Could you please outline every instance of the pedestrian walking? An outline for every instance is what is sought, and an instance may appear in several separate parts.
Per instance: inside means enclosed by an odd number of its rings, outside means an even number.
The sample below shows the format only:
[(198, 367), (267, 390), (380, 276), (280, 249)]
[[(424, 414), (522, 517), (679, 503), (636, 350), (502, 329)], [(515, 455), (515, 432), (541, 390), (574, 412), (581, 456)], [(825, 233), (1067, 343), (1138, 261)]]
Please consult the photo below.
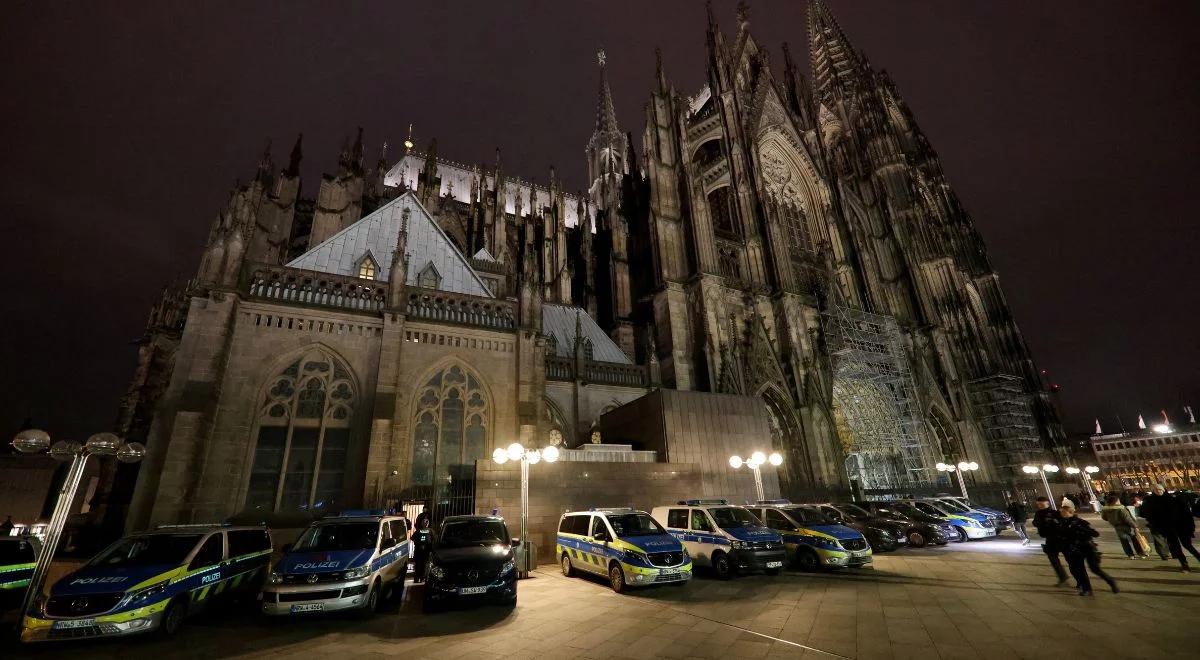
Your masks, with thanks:
[[(1153, 516), (1160, 526), (1164, 521), (1160, 519), (1157, 513), (1157, 501), (1152, 494), (1139, 494), (1134, 496), (1134, 507), (1137, 517), (1146, 520), (1156, 553), (1162, 561), (1166, 561), (1171, 557), (1165, 537), (1156, 531), (1156, 524), (1150, 520)], [(1146, 506), (1148, 498), (1151, 506)]]
[(1076, 507), (1072, 502), (1070, 506), (1063, 506), (1060, 511), (1061, 521), (1060, 531), (1063, 549), (1072, 575), (1076, 579), (1079, 595), (1084, 596), (1093, 595), (1088, 571), (1105, 581), (1114, 593), (1119, 593), (1119, 588), (1115, 580), (1100, 568), (1100, 555), (1094, 540), (1099, 534), (1087, 521), (1076, 515)]
[(1022, 546), (1028, 545), (1030, 541), (1026, 529), (1026, 525), (1028, 518), (1027, 508), (1023, 503), (1013, 498), (1007, 505), (1006, 512), (1011, 518), (1014, 529), (1022, 541)]
[(1101, 511), (1101, 517), (1113, 527), (1128, 559), (1144, 559), (1148, 558), (1144, 553), (1136, 537), (1137, 523), (1127, 507), (1121, 505), (1119, 495), (1115, 494), (1108, 495), (1106, 504)]
[[(1184, 553), (1185, 548), (1200, 562), (1200, 554), (1193, 544), (1195, 529), (1195, 522), (1187, 505), (1174, 495), (1167, 493), (1164, 485), (1156, 484), (1152, 495), (1145, 497), (1139, 514), (1148, 521), (1157, 546), (1161, 543), (1179, 563), (1182, 572), (1191, 572)], [(1163, 549), (1159, 548), (1161, 558), (1166, 559)]]
[(419, 583), (424, 582), (430, 550), (432, 545), (432, 533), (429, 516), (423, 513), (418, 516), (415, 530), (412, 536), (414, 547), (414, 582)]
[(1039, 496), (1036, 500), (1037, 509), (1034, 515), (1033, 523), (1039, 534), (1044, 540), (1042, 548), (1058, 578), (1057, 586), (1061, 586), (1068, 581), (1068, 576), (1059, 558), (1062, 553), (1061, 536), (1062, 518), (1058, 511), (1051, 508), (1049, 498), (1045, 496)]
[(8, 515), (3, 523), (0, 523), (0, 536), (11, 536), (15, 525), (12, 520), (12, 516)]

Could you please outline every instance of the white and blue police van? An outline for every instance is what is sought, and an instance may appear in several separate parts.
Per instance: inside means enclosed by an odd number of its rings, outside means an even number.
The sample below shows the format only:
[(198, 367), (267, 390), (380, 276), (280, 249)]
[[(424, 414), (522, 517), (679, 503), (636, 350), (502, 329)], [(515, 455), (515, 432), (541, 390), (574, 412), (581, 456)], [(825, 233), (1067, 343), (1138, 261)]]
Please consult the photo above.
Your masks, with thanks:
[(292, 615), (336, 611), (355, 610), (364, 615), (369, 615), (376, 611), (380, 599), (388, 593), (395, 594), (402, 591), (408, 563), (412, 555), (412, 543), (407, 537), (407, 528), (402, 518), (383, 511), (351, 510), (313, 522), (295, 543), (284, 547), (284, 554), (270, 574), (262, 595), (262, 611), (269, 615)]
[(661, 525), (682, 542), (696, 566), (711, 568), (718, 578), (727, 579), (740, 572), (761, 570), (770, 575), (778, 574), (783, 568), (786, 554), (782, 537), (779, 533), (766, 527), (754, 514), (744, 507), (729, 504), (726, 499), (695, 499), (680, 502), (676, 505), (655, 507), (651, 515)]
[(563, 575), (567, 577), (583, 572), (606, 576), (612, 589), (619, 594), (630, 586), (648, 586), (654, 584), (684, 585), (692, 577), (692, 563), (682, 543), (645, 512), (629, 508), (605, 508), (565, 513), (561, 518), (556, 538), (556, 551)]

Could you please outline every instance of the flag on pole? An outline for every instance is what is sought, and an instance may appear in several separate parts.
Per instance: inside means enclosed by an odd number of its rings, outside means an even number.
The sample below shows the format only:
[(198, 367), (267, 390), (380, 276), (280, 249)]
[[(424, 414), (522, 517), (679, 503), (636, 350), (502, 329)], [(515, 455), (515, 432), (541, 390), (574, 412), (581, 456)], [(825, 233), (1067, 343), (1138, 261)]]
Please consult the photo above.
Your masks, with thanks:
[(1102, 431), (1100, 423), (1098, 419), (1098, 417), (1095, 422), (1095, 434), (1097, 435), (1101, 435)]
[(1146, 429), (1146, 425), (1143, 416), (1139, 414), (1138, 419), (1138, 425), (1139, 429)]
[(1167, 413), (1164, 408), (1163, 410), (1162, 408), (1161, 412), (1163, 423), (1168, 425), (1170, 424), (1169, 419)]
[(1184, 410), (1187, 414), (1189, 419), (1189, 423), (1195, 424), (1196, 422), (1192, 409), (1190, 405), (1184, 407)]

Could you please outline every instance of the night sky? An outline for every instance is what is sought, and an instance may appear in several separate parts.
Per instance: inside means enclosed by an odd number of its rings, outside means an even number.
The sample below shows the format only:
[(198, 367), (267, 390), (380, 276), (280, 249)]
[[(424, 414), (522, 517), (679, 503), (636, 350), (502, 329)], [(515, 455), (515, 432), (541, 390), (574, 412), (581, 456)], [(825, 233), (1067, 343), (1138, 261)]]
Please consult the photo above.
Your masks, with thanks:
[[(0, 224), (5, 238), (0, 432), (13, 433), (27, 416), (61, 440), (109, 429), (135, 364), (135, 342), (164, 282), (193, 276), (210, 225), (236, 178), (247, 181), (268, 138), (282, 164), (297, 133), (304, 131), (304, 195), (315, 195), (320, 173), (334, 170), (341, 141), (363, 126), (371, 165), (383, 140), (398, 146), (412, 122), (418, 147), (436, 136), (441, 156), (465, 162), (491, 161), (500, 146), (507, 171), (545, 183), (553, 163), (571, 190), (585, 188), (584, 148), (594, 122), (597, 80), (595, 49), (604, 45), (620, 125), (640, 137), (654, 74), (654, 47), (661, 46), (669, 79), (687, 95), (705, 81), (705, 12), (701, 2), (606, 2), (143, 3), (7, 3), (0, 29)], [(1111, 431), (1118, 411), (1130, 427), (1138, 414), (1200, 404), (1200, 301), (1194, 267), (1200, 246), (1195, 199), (1200, 188), (1198, 2), (829, 1), (843, 27), (876, 67), (888, 69), (944, 163), (946, 173), (980, 228), (1033, 354), (1057, 384), (1070, 429), (1090, 431), (1097, 415)], [(780, 43), (790, 40), (794, 55), (807, 61), (803, 2), (753, 2), (751, 30), (781, 68)], [(736, 32), (733, 3), (717, 3), (717, 18), (729, 38)]]

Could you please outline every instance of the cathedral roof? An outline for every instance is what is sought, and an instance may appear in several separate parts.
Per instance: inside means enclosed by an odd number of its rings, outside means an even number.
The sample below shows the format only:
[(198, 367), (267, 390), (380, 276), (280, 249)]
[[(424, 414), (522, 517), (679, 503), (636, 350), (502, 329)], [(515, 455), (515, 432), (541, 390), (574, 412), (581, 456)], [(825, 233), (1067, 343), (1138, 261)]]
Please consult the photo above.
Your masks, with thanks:
[[(438, 158), (437, 163), (437, 173), (440, 178), (439, 196), (450, 196), (460, 202), (469, 204), (471, 200), (472, 181), (479, 175), (478, 168)], [(528, 200), (532, 188), (536, 204), (540, 207), (549, 207), (552, 202), (549, 189), (513, 178), (504, 177), (505, 211), (510, 214), (516, 214), (516, 200), (519, 194), (522, 217), (529, 215)], [(391, 187), (407, 187), (412, 190), (418, 190), (420, 186), (419, 175), (425, 165), (425, 155), (414, 152), (403, 157), (385, 174), (385, 185)], [(564, 217), (567, 226), (572, 227), (579, 225), (577, 210), (579, 197), (571, 193), (564, 193)], [(482, 173), (488, 191), (495, 190), (495, 178), (492, 174)], [(594, 215), (596, 211), (595, 205), (587, 201), (588, 214)]]
[(406, 253), (408, 257), (407, 285), (417, 286), (417, 276), (432, 264), (441, 279), (438, 288), (445, 291), (488, 297), (492, 294), (467, 261), (412, 193), (408, 191), (291, 261), (287, 266), (328, 273), (357, 277), (361, 260), (368, 254), (384, 259), (376, 276), (378, 280), (387, 281), (391, 256), (394, 252), (404, 219), (404, 212), (408, 210)]
[(556, 344), (556, 354), (560, 357), (573, 357), (577, 325), (581, 335), (591, 341), (593, 348), (593, 359), (597, 361), (626, 364), (632, 364), (631, 360), (584, 310), (578, 307), (546, 303), (542, 308), (543, 312), (542, 323), (544, 333), (554, 337)]

